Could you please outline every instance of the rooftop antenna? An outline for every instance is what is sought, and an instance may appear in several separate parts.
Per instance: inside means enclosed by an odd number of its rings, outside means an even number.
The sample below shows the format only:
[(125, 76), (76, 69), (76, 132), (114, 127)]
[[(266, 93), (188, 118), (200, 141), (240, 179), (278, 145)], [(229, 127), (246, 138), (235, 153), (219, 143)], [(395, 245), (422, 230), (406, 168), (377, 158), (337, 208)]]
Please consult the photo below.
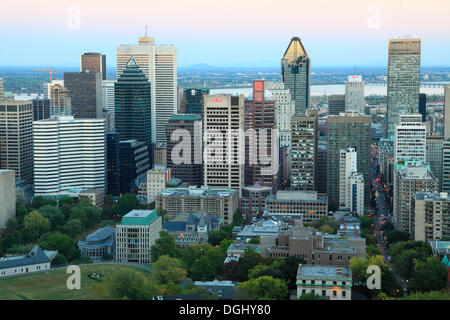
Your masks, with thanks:
[(148, 25), (145, 25), (145, 37), (148, 37)]

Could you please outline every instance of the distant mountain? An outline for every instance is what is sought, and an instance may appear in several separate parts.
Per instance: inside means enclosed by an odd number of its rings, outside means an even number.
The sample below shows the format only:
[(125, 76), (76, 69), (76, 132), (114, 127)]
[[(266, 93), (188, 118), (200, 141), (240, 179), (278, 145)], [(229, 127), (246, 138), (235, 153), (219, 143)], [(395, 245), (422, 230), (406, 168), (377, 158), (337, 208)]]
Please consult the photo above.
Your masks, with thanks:
[(203, 63), (199, 64), (197, 64), (189, 66), (183, 67), (178, 68), (185, 71), (212, 71), (222, 69), (222, 68), (214, 66), (213, 66)]

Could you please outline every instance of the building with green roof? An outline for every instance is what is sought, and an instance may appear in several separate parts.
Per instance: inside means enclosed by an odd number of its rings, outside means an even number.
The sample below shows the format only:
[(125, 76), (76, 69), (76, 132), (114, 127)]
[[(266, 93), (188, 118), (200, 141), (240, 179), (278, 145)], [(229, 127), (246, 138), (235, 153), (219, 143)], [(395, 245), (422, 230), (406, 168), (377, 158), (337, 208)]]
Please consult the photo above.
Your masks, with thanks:
[(151, 247), (159, 237), (159, 234), (162, 229), (162, 218), (157, 215), (156, 210), (133, 210), (122, 217), (121, 223), (117, 225), (116, 232), (116, 261), (123, 263), (150, 263), (150, 249)]

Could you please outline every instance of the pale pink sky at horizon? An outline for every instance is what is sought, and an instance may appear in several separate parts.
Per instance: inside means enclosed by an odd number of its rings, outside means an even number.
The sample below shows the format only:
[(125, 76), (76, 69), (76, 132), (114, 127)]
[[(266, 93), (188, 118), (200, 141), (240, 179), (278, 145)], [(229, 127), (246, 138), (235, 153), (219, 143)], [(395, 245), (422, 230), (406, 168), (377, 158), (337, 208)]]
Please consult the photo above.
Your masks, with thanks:
[(450, 65), (450, 18), (450, 0), (340, 0), (320, 0), (310, 1), (288, 0), (229, 0), (225, 1), (203, 0), (168, 0), (164, 1), (144, 0), (117, 1), (95, 0), (24, 0), (20, 1), (0, 0), (0, 29), (3, 33), (0, 54), (0, 65), (78, 64), (80, 52), (95, 51), (106, 53), (110, 64), (115, 64), (115, 47), (120, 44), (136, 43), (138, 37), (144, 33), (144, 26), (149, 24), (149, 34), (160, 44), (175, 44), (178, 49), (178, 62), (180, 66), (199, 63), (239, 65), (251, 63), (258, 64), (277, 65), (292, 36), (299, 36), (316, 66), (383, 65), (387, 58), (387, 42), (389, 38), (407, 35), (422, 38), (422, 65)]

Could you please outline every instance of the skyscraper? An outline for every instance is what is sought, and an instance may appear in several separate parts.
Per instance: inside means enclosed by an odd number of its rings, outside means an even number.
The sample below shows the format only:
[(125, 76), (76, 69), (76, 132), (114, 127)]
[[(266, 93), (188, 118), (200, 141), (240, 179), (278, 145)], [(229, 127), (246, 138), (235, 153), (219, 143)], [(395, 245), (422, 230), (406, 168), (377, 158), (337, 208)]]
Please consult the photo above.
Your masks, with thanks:
[(399, 115), (403, 113), (418, 113), (419, 105), (420, 79), (421, 39), (405, 38), (400, 39), (389, 39), (388, 66), (387, 93), (387, 122), (388, 120), (387, 133), (388, 137), (394, 134), (395, 124), (397, 124), (399, 119)]
[(297, 114), (292, 117), (291, 124), (291, 187), (292, 190), (308, 191), (317, 191), (317, 159), (318, 137), (318, 115), (316, 110), (308, 110), (304, 117)]
[(102, 83), (102, 108), (105, 113), (105, 109), (111, 116), (113, 121), (112, 122), (112, 128), (114, 128), (115, 108), (115, 97), (114, 86), (116, 82), (116, 80), (103, 80)]
[(422, 116), (419, 114), (400, 114), (398, 124), (395, 125), (394, 138), (394, 156), (395, 162), (402, 160), (426, 161), (426, 126), (422, 124)]
[[(187, 182), (191, 185), (201, 186), (203, 183), (203, 174), (202, 170), (203, 156), (203, 139), (202, 118), (200, 114), (179, 114), (171, 116), (166, 128), (167, 136), (167, 146), (166, 151), (167, 163), (167, 167), (172, 169), (172, 177), (181, 179), (183, 182)], [(184, 137), (180, 137), (181, 134), (186, 134), (191, 139), (186, 141)], [(186, 147), (181, 150), (176, 146), (182, 146)], [(178, 156), (181, 163), (176, 163)], [(172, 142), (172, 135), (175, 140)]]
[(283, 82), (276, 83), (269, 83), (268, 89), (272, 95), (274, 100), (275, 100), (277, 128), (279, 132), (280, 147), (288, 147), (290, 151), (291, 143), (291, 118), (295, 113), (295, 102), (292, 98), (292, 96), (289, 89), (286, 88)]
[(36, 121), (50, 118), (50, 100), (48, 99), (44, 99), (36, 98), (32, 100), (33, 106), (33, 121)]
[(0, 78), (0, 97), (1, 99), (4, 95), (4, 82), (3, 78)]
[(193, 114), (203, 114), (203, 96), (209, 94), (210, 90), (205, 88), (200, 89), (188, 88), (183, 89), (183, 97), (180, 104), (180, 113)]
[(120, 173), (120, 193), (124, 194), (136, 191), (140, 181), (146, 181), (146, 172), (152, 167), (149, 165), (148, 150), (148, 146), (145, 142), (141, 142), (136, 140), (119, 141), (119, 151)]
[(357, 112), (348, 112), (339, 116), (328, 116), (327, 121), (328, 134), (327, 137), (327, 172), (328, 186), (327, 191), (329, 199), (330, 208), (337, 208), (339, 201), (339, 178), (340, 150), (351, 147), (355, 149), (357, 153), (357, 171), (363, 174), (365, 187), (364, 194), (365, 199), (364, 204), (365, 208), (369, 206), (371, 183), (370, 159), (371, 155), (371, 117), (361, 115)]
[(345, 112), (346, 108), (345, 104), (346, 100), (345, 95), (331, 95), (329, 96), (328, 97), (328, 114), (331, 115), (338, 115), (341, 113)]
[(75, 118), (103, 118), (102, 105), (101, 106), (102, 100), (101, 73), (79, 72), (64, 72), (64, 86), (68, 89), (72, 107), (72, 111)]
[(357, 111), (364, 114), (364, 83), (361, 76), (355, 75), (351, 75), (353, 76), (348, 76), (348, 80), (346, 81), (345, 100), (345, 111)]
[(354, 148), (340, 149), (340, 164), (339, 173), (340, 177), (339, 206), (340, 210), (346, 209), (359, 215), (364, 215), (364, 179), (362, 174), (357, 172), (357, 153)]
[(430, 169), (434, 177), (439, 180), (439, 189), (437, 190), (442, 190), (442, 180), (443, 158), (443, 136), (436, 134), (429, 134), (426, 138), (426, 162), (430, 165)]
[(30, 185), (33, 180), (33, 134), (32, 130), (33, 122), (33, 106), (31, 101), (9, 101), (4, 102), (0, 102), (0, 169), (14, 170), (15, 174), (16, 180), (24, 180)]
[(80, 71), (82, 72), (101, 73), (101, 80), (106, 80), (106, 55), (100, 53), (88, 52), (90, 53), (85, 53), (81, 55)]
[[(266, 167), (274, 166), (273, 159), (278, 159), (278, 141), (272, 141), (273, 138), (278, 139), (278, 136), (271, 136), (276, 126), (276, 121), (275, 102), (270, 92), (265, 90), (265, 80), (253, 80), (253, 92), (245, 102), (244, 128), (246, 132), (253, 131), (255, 135), (250, 134), (245, 142), (245, 152), (246, 156), (245, 171), (245, 186), (251, 186), (256, 185), (271, 187), (275, 192), (277, 178), (276, 171), (265, 172)], [(256, 158), (256, 155), (268, 157), (265, 160)]]
[(34, 179), (35, 195), (55, 194), (73, 188), (89, 189), (93, 188), (105, 190), (106, 155), (105, 144), (105, 126), (104, 119), (75, 119), (71, 116), (60, 116), (49, 120), (41, 120), (33, 123), (34, 153)]
[(285, 85), (285, 87), (289, 89), (296, 106), (296, 113), (303, 115), (310, 105), (310, 59), (299, 37), (293, 37), (284, 55), (281, 60), (281, 73), (282, 81)]
[(118, 196), (120, 193), (120, 173), (119, 142), (119, 138), (117, 132), (106, 132), (106, 148), (107, 160), (106, 158), (107, 165), (106, 182), (107, 186), (106, 190), (107, 194)]
[(234, 189), (238, 191), (241, 197), (244, 182), (244, 161), (242, 161), (244, 154), (244, 135), (240, 132), (244, 130), (244, 95), (234, 96), (213, 96), (207, 95), (204, 100), (204, 114), (203, 118), (204, 138), (204, 186)]
[(146, 36), (139, 38), (138, 45), (121, 45), (117, 47), (117, 79), (125, 67), (131, 56), (133, 56), (143, 72), (147, 77), (151, 83), (152, 129), (152, 142), (166, 142), (166, 136), (165, 127), (170, 118), (170, 116), (177, 113), (178, 96), (177, 95), (177, 52), (175, 46), (167, 45), (155, 45), (154, 39)]
[(427, 95), (424, 93), (420, 93), (419, 96), (419, 112), (422, 116), (422, 122), (426, 122), (426, 107)]
[(115, 103), (115, 129), (119, 136), (119, 141), (133, 140), (137, 140), (146, 144), (150, 163), (152, 166), (151, 135), (151, 120), (152, 116), (151, 111), (151, 84), (137, 63), (134, 57), (130, 57), (125, 69), (122, 72), (114, 85)]
[(49, 87), (50, 109), (50, 116), (72, 116), (72, 106), (71, 101), (70, 94), (69, 90), (64, 87), (63, 85), (59, 84), (54, 84)]
[(444, 140), (450, 140), (450, 84), (446, 84), (445, 86), (444, 93)]

